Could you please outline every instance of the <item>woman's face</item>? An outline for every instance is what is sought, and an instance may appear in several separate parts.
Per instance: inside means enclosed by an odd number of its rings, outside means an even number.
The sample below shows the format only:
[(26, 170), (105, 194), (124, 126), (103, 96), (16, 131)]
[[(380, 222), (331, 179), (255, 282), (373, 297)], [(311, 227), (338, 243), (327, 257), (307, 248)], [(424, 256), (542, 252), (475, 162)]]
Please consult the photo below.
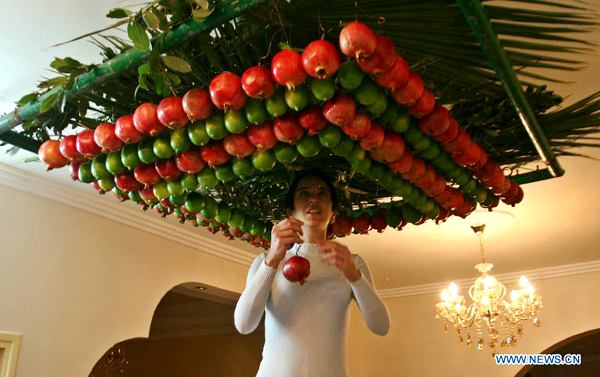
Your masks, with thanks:
[(298, 219), (304, 222), (305, 226), (318, 227), (322, 227), (326, 228), (329, 223), (333, 221), (335, 215), (332, 208), (331, 194), (327, 184), (318, 177), (310, 176), (300, 179), (294, 194), (294, 209), (291, 211), (294, 218)]

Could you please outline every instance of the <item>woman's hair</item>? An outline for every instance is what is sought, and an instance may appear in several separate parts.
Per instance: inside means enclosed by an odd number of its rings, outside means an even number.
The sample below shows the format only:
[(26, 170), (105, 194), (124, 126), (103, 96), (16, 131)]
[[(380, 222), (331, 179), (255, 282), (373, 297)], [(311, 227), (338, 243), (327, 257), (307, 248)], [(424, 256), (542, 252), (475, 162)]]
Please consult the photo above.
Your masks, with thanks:
[(338, 200), (337, 193), (332, 181), (325, 172), (319, 169), (313, 168), (311, 169), (303, 170), (296, 174), (295, 178), (291, 184), (288, 191), (286, 195), (286, 209), (294, 210), (294, 195), (298, 185), (301, 180), (308, 177), (315, 177), (320, 179), (326, 183), (328, 187), (330, 194), (332, 205), (332, 209), (335, 213), (337, 210)]

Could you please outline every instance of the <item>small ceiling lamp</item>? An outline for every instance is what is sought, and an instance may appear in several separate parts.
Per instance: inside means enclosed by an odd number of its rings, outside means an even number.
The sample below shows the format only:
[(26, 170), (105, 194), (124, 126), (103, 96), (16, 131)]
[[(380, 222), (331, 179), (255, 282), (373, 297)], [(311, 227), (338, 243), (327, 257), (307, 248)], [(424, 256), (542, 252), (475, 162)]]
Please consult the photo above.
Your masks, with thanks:
[(521, 321), (528, 320), (532, 322), (534, 326), (539, 327), (540, 321), (537, 315), (542, 308), (542, 296), (534, 294), (533, 288), (523, 275), (520, 279), (520, 289), (511, 291), (511, 304), (504, 300), (506, 293), (506, 287), (489, 274), (494, 264), (486, 263), (481, 236), (486, 224), (478, 224), (471, 227), (479, 238), (482, 262), (474, 267), (482, 274), (469, 289), (469, 295), (474, 302), (467, 307), (464, 296), (458, 294), (458, 287), (452, 282), (448, 290), (444, 289), (442, 293), (442, 301), (436, 305), (437, 313), (436, 318), (445, 320), (445, 330), (447, 334), (449, 324), (455, 328), (461, 345), (465, 343), (462, 330), (466, 329), (466, 346), (471, 348), (473, 341), (469, 331), (474, 325), (477, 335), (477, 349), (481, 351), (485, 348), (484, 331), (487, 332), (487, 344), (494, 355), (499, 348), (503, 349), (517, 345), (517, 335), (521, 338), (523, 331)]

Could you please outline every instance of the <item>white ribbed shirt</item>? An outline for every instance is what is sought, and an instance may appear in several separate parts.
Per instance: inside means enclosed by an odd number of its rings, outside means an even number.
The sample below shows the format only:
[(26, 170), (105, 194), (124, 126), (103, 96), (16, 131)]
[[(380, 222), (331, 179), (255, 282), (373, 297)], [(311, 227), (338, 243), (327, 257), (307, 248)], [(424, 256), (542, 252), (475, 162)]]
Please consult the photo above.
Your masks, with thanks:
[(384, 335), (389, 331), (390, 319), (388, 309), (373, 287), (371, 275), (362, 257), (353, 254), (354, 262), (361, 272), (361, 278), (355, 282), (349, 282), (335, 266), (329, 266), (321, 262), (317, 244), (299, 244), (288, 250), (284, 259), (280, 263), (280, 267), (298, 251), (298, 255), (308, 259), (311, 265), (311, 273), (304, 285), (288, 281), (283, 275), (280, 269), (271, 268), (264, 263), (265, 255), (261, 254), (254, 261), (248, 273), (246, 287), (236, 306), (234, 317), (237, 330), (244, 335), (256, 329), (265, 310), (265, 342), (260, 366), (256, 377), (335, 377), (347, 375), (346, 358), (346, 341), (348, 329), (348, 316), (351, 299), (355, 299), (368, 327), (376, 334)]

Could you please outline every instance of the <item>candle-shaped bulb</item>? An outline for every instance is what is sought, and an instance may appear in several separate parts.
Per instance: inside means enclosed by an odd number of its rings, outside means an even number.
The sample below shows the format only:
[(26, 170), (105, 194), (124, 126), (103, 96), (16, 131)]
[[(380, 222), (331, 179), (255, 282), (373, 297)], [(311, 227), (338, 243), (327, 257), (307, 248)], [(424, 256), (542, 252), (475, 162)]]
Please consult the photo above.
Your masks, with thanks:
[(512, 301), (516, 301), (518, 299), (518, 295), (516, 290), (512, 290), (511, 293), (511, 297)]
[(454, 282), (452, 282), (449, 287), (450, 295), (452, 296), (456, 296), (458, 292), (458, 289)]
[(449, 296), (448, 291), (447, 289), (443, 289), (443, 290), (441, 295), (443, 300), (446, 301), (448, 300)]

